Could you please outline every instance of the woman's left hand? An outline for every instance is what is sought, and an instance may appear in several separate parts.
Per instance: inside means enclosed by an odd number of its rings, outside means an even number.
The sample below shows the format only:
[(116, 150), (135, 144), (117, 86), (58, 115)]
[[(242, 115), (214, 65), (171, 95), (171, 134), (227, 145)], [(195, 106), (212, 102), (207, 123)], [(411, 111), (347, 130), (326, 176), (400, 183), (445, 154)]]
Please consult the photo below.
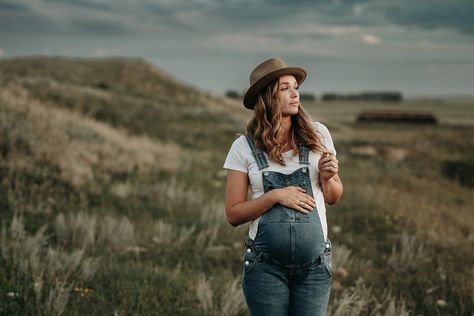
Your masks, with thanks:
[(324, 150), (318, 163), (318, 169), (321, 179), (328, 180), (338, 173), (338, 161), (336, 157), (330, 151), (326, 150)]

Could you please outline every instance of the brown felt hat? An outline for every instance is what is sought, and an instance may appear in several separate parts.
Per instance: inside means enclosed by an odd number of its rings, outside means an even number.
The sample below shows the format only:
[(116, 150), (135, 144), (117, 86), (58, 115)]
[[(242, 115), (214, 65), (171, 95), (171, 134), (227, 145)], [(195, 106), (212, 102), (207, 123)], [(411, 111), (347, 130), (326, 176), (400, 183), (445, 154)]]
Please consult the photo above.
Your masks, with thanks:
[(294, 75), (299, 86), (305, 79), (307, 74), (306, 70), (300, 67), (289, 67), (284, 61), (279, 58), (271, 58), (256, 66), (251, 73), (249, 79), (250, 85), (245, 94), (243, 100), (244, 106), (249, 109), (254, 109), (257, 98), (258, 95), (265, 86), (281, 76), (288, 75)]

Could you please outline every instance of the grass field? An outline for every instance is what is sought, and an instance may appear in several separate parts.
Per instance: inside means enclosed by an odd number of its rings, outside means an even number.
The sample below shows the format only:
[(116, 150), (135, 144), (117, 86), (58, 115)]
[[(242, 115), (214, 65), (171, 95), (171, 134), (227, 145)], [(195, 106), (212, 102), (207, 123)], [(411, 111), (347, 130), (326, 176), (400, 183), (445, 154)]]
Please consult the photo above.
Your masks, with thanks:
[[(247, 315), (239, 283), (242, 269), (243, 240), (247, 233), (247, 224), (234, 229), (226, 221), (224, 210), (225, 172), (221, 169), (226, 153), (237, 133), (242, 132), (250, 113), (236, 102), (185, 86), (140, 60), (78, 60), (37, 58), (0, 61), (0, 315)], [(342, 201), (328, 208), (329, 235), (334, 245), (333, 284), (329, 315), (474, 315), (474, 227), (472, 183), (474, 154), (474, 101), (448, 100), (407, 100), (400, 104), (321, 102), (304, 103), (313, 117), (327, 125), (332, 133), (340, 162), (340, 173), (345, 189)], [(432, 111), (440, 121), (438, 125), (357, 124), (354, 117), (359, 111), (373, 109)]]
[[(401, 104), (362, 104), (338, 103), (312, 104), (307, 107), (314, 116), (326, 121), (333, 133), (341, 163), (341, 177), (345, 184), (344, 198), (336, 207), (329, 208), (329, 226), (338, 227), (339, 234), (331, 233), (337, 243), (346, 246), (357, 259), (368, 260), (368, 268), (362, 274), (363, 283), (369, 283), (373, 293), (388, 291), (406, 305), (412, 315), (472, 315), (473, 272), (474, 220), (472, 213), (473, 200), (472, 189), (472, 176), (474, 117), (472, 104), (463, 102), (434, 101), (430, 102), (411, 100)], [(421, 126), (401, 124), (356, 124), (354, 114), (367, 109), (384, 110), (422, 110), (434, 113), (441, 123), (435, 126)], [(443, 168), (449, 161), (459, 165), (468, 165), (471, 169), (462, 171), (466, 177), (470, 177), (471, 186), (463, 186), (453, 180), (460, 171)], [(342, 281), (342, 287), (334, 293), (335, 299), (347, 290), (347, 271), (341, 271), (341, 279), (335, 278), (335, 285)], [(355, 282), (360, 274), (356, 273), (350, 282)], [(363, 313), (372, 313), (373, 305)]]

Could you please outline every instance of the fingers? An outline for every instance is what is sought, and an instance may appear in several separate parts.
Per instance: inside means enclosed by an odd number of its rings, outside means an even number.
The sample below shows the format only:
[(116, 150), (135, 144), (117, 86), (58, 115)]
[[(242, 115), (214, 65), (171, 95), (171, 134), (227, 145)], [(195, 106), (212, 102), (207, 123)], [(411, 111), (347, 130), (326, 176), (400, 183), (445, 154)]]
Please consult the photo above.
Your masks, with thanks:
[(338, 163), (338, 162), (337, 158), (333, 155), (326, 155), (325, 157), (324, 153), (320, 160), (320, 163), (323, 164), (327, 162), (332, 162), (330, 161), (334, 162)]
[(310, 200), (311, 199), (307, 199), (304, 201), (300, 201), (299, 206), (307, 210), (311, 211), (316, 207), (316, 203)]
[(334, 172), (335, 174), (338, 170), (338, 166), (337, 163), (331, 161), (322, 165), (321, 169), (325, 171)]
[(294, 186), (292, 187), (296, 188), (299, 192), (306, 193), (306, 190), (300, 187)]
[(301, 201), (293, 207), (296, 210), (305, 214), (308, 214), (314, 209), (310, 207), (309, 204), (307, 204)]
[(287, 193), (287, 200), (281, 204), (294, 209), (305, 214), (308, 214), (316, 208), (316, 202), (314, 198), (307, 194), (305, 189), (295, 186), (290, 186), (285, 189)]
[(329, 158), (334, 157), (335, 157), (333, 153), (332, 152), (332, 151), (327, 150), (323, 150), (322, 154), (321, 155), (321, 159)]
[(293, 193), (296, 193), (296, 197), (298, 198), (297, 202), (298, 202), (305, 196), (307, 196), (306, 191), (306, 190), (300, 187), (296, 186), (290, 186), (288, 187), (290, 190), (294, 190), (298, 191)]
[(313, 209), (316, 207), (316, 202), (314, 198), (308, 195), (305, 195), (302, 199), (301, 201), (303, 204), (308, 206), (308, 208)]
[(300, 193), (297, 197), (298, 198), (297, 203), (298, 204), (305, 203), (303, 204), (308, 205), (312, 208), (314, 208), (316, 206), (315, 199), (306, 193), (306, 190), (303, 189), (299, 187), (296, 187)]
[(295, 203), (295, 207), (294, 208), (298, 210), (307, 214), (308, 213), (315, 209), (316, 205), (314, 198), (308, 195), (306, 195), (302, 197), (301, 196), (300, 200)]
[(326, 171), (334, 174), (338, 172), (338, 166), (339, 162), (335, 156), (330, 152), (326, 150), (322, 152), (322, 157), (319, 162), (319, 167), (320, 171)]
[(308, 214), (312, 211), (307, 209), (306, 209), (300, 206), (296, 206), (295, 208), (294, 206), (294, 209), (300, 212), (306, 214)]

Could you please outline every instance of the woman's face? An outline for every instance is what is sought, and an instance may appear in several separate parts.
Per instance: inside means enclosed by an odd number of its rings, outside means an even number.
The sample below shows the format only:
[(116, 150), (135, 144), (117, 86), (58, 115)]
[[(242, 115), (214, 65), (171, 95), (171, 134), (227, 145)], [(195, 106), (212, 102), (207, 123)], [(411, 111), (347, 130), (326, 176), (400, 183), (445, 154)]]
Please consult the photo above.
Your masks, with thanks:
[(298, 83), (293, 75), (286, 75), (279, 78), (278, 89), (278, 96), (279, 108), (283, 116), (291, 116), (297, 114), (300, 106), (299, 100)]

